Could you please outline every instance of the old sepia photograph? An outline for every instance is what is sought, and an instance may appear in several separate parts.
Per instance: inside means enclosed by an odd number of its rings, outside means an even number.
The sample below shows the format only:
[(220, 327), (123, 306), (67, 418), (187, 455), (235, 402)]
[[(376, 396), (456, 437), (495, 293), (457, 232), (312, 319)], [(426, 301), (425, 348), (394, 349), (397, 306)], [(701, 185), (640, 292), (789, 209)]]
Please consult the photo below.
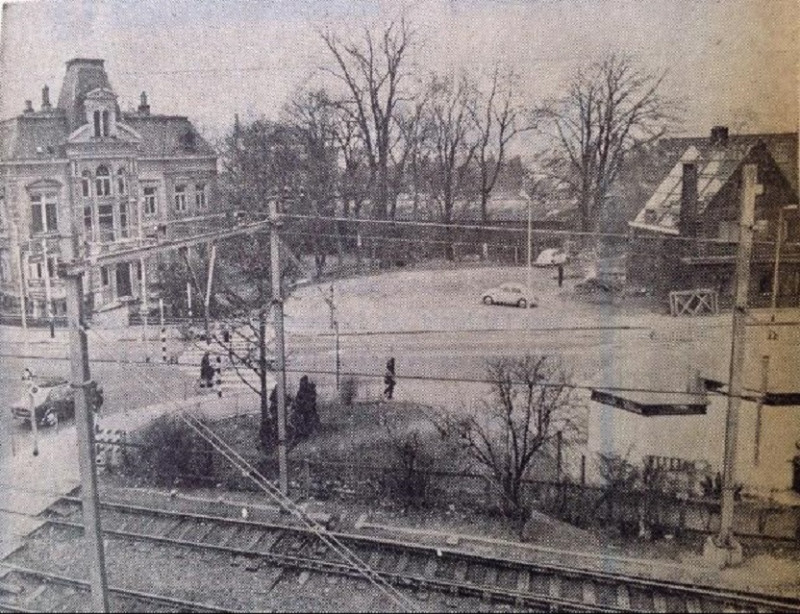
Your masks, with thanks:
[(0, 612), (525, 612), (800, 613), (800, 2), (790, 0), (5, 0), (0, 15)]

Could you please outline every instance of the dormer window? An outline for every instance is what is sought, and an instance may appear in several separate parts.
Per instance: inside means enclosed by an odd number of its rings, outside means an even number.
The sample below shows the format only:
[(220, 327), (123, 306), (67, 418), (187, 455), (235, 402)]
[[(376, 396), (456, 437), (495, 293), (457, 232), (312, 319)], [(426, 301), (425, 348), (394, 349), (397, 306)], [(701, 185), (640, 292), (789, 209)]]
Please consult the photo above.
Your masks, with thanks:
[(105, 196), (109, 196), (111, 193), (111, 179), (109, 171), (107, 167), (102, 165), (97, 168), (95, 181), (96, 195), (100, 197)]
[(102, 87), (91, 91), (86, 96), (84, 100), (87, 121), (91, 124), (92, 132), (94, 138), (106, 138), (116, 136), (116, 95), (110, 90)]

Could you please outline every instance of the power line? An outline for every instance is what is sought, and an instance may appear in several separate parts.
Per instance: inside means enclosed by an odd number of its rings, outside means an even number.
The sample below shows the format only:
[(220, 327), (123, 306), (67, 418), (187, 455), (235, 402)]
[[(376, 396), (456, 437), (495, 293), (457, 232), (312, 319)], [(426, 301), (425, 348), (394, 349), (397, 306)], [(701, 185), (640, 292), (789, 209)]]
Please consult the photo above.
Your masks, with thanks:
[[(461, 230), (506, 232), (522, 234), (528, 234), (528, 229), (474, 223), (470, 224), (404, 220), (359, 219), (337, 216), (325, 216), (285, 213), (284, 218), (304, 220), (318, 220), (334, 222), (357, 222), (368, 226), (372, 224), (404, 227), (431, 228), (451, 230)], [(716, 238), (696, 237), (682, 237), (678, 235), (660, 236), (644, 235), (632, 237), (630, 233), (617, 233), (594, 231), (585, 231), (554, 229), (534, 229), (530, 232), (535, 235), (545, 235), (605, 238), (611, 238), (629, 240), (657, 240), (668, 239), (678, 241), (729, 245), (730, 241)], [(757, 243), (774, 246), (776, 241), (763, 241)]]
[[(643, 387), (610, 386), (552, 381), (537, 381), (536, 385), (545, 388), (567, 388), (576, 390), (591, 391), (600, 389), (611, 392), (619, 392), (688, 395), (705, 398), (705, 393), (695, 393), (684, 390), (651, 388)], [(497, 381), (492, 379), (473, 377), (464, 377), (421, 375), (403, 375), (396, 378), (402, 380), (445, 383), (466, 383), (496, 385)], [(298, 374), (335, 375), (335, 371), (323, 369), (306, 369), (286, 367), (286, 371)], [(383, 374), (353, 371), (346, 372), (342, 371), (340, 375), (345, 376), (371, 378), (382, 378)], [(517, 385), (526, 385), (525, 381), (509, 379), (509, 383)], [(109, 343), (97, 332), (93, 331), (100, 343)], [(172, 364), (170, 365), (158, 365), (176, 368), (180, 368), (181, 365)], [(108, 361), (120, 364), (129, 364), (129, 361)], [(744, 400), (753, 400), (750, 395), (741, 395)], [(728, 395), (717, 390), (716, 394)], [(153, 383), (163, 388), (163, 384)], [(141, 364), (157, 365), (142, 362)], [(143, 375), (147, 377), (146, 370)]]

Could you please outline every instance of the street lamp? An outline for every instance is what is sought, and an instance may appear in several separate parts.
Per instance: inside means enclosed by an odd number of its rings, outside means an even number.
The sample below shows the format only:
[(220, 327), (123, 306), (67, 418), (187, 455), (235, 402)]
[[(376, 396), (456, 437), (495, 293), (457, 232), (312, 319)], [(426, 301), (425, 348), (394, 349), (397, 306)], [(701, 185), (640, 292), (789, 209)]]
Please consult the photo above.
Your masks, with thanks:
[(795, 211), (799, 209), (797, 204), (783, 206), (779, 210), (775, 246), (775, 251), (771, 300), (772, 316), (774, 320), (779, 287), (779, 268), (781, 245), (783, 238), (784, 211)]

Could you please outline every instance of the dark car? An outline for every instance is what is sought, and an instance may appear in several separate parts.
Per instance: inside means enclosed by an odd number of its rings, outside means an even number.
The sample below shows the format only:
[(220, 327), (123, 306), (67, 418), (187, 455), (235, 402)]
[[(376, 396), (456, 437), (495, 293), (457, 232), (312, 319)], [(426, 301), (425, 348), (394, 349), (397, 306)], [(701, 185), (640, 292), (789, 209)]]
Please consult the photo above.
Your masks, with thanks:
[[(18, 401), (11, 406), (12, 415), (17, 420), (29, 423), (31, 418), (30, 406), (32, 397), (38, 426), (49, 426), (73, 418), (75, 413), (75, 401), (74, 390), (67, 380), (59, 377), (34, 377), (28, 381), (29, 387)], [(102, 389), (93, 384), (87, 391), (91, 403), (96, 412), (102, 404)]]

